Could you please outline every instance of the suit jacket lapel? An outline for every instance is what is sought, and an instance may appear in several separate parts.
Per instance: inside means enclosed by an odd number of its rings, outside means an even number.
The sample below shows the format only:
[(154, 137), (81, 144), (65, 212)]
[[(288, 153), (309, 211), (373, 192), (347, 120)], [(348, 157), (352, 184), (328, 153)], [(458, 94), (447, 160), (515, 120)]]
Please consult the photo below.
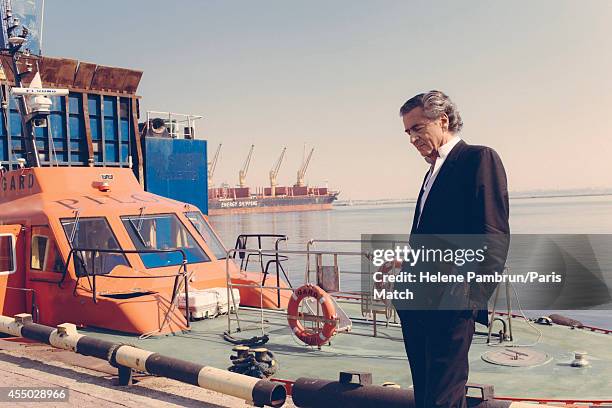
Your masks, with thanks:
[(411, 231), (411, 233), (415, 233), (416, 232), (417, 224), (419, 219), (421, 206), (420, 205), (424, 191), (424, 188), (425, 182), (429, 173), (429, 170), (425, 175), (421, 186), (416, 204)]
[[(436, 203), (435, 199), (437, 194), (448, 182), (449, 177), (452, 175), (452, 169), (455, 167), (457, 159), (459, 158), (461, 153), (467, 144), (461, 139), (454, 147), (446, 158), (430, 189), (427, 199), (423, 207), (423, 214), (420, 215), (421, 219), (420, 225), (423, 225), (424, 216), (428, 209), (432, 208)], [(422, 188), (421, 192), (420, 199), (422, 195)]]

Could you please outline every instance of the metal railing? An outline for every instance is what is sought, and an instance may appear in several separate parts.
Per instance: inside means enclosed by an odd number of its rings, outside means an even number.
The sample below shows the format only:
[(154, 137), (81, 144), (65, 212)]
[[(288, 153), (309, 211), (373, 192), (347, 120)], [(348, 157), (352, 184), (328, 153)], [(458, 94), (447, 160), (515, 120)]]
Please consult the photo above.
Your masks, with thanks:
[[(353, 292), (340, 290), (330, 293), (335, 299), (337, 303), (352, 303), (359, 302), (361, 306), (361, 311), (362, 317), (371, 322), (372, 326), (373, 334), (376, 337), (378, 333), (378, 315), (383, 314), (385, 326), (399, 325), (397, 314), (393, 306), (390, 301), (375, 301), (370, 294), (372, 287), (366, 290), (362, 287), (360, 292)], [(316, 244), (343, 244), (362, 245), (364, 242), (389, 245), (392, 248), (399, 244), (409, 244), (409, 241), (389, 240), (372, 240), (336, 239), (311, 239), (306, 243), (307, 259), (307, 266), (305, 274), (305, 279), (306, 283), (313, 282), (310, 255)], [(331, 252), (334, 256), (334, 266), (338, 267), (339, 278), (341, 279), (342, 275), (359, 275), (363, 280), (363, 275), (371, 276), (372, 272), (370, 269), (366, 272), (362, 270), (356, 271), (344, 270), (340, 270), (337, 264), (337, 259), (336, 250)], [(314, 272), (317, 272), (316, 283), (319, 284), (319, 273), (318, 269), (323, 266), (320, 255), (317, 255)], [(361, 251), (360, 253), (364, 259), (368, 261), (368, 267), (371, 267), (372, 253)], [(390, 273), (393, 274), (398, 273), (398, 268), (393, 264)]]
[[(287, 257), (278, 253), (280, 243), (287, 243), (288, 237), (282, 234), (242, 234), (237, 237), (234, 249), (238, 250), (238, 255), (240, 259), (240, 269), (247, 271), (248, 269), (251, 256), (255, 256), (259, 259), (260, 271), (263, 275), (262, 280), (262, 285), (265, 285), (269, 272), (270, 266), (274, 266), (276, 275), (276, 285), (280, 287), (280, 276), (281, 272), (290, 287), (293, 287), (285, 269), (282, 263), (290, 259)], [(264, 249), (263, 244), (265, 239), (274, 239), (274, 248), (275, 254), (264, 264), (264, 260), (267, 256), (261, 252)], [(257, 244), (257, 248), (250, 248), (260, 252), (247, 254), (239, 250), (248, 248), (249, 240), (256, 239)], [(277, 306), (281, 307), (280, 289), (277, 293)], [(234, 253), (232, 258), (235, 259), (236, 253)]]
[[(203, 118), (203, 116), (171, 112), (157, 111), (146, 111), (146, 126), (150, 126), (152, 120), (156, 118), (162, 119), (167, 130), (169, 137), (176, 139), (176, 138), (195, 139), (195, 122)], [(181, 134), (180, 129), (181, 125), (183, 128), (183, 133)]]
[[(369, 256), (366, 253), (354, 251), (323, 251), (310, 249), (304, 250), (289, 250), (269, 249), (271, 250), (247, 248), (235, 248), (227, 251), (226, 264), (226, 277), (228, 297), (233, 302), (236, 312), (234, 317), (230, 314), (227, 315), (228, 323), (228, 332), (232, 334), (232, 319), (235, 318), (237, 325), (237, 331), (241, 331), (241, 320), (233, 293), (232, 288), (251, 288), (257, 290), (260, 296), (259, 315), (259, 322), (263, 336), (265, 333), (265, 312), (263, 298), (265, 291), (269, 290), (278, 291), (288, 291), (293, 292), (293, 288), (280, 286), (280, 284), (274, 285), (266, 285), (263, 278), (261, 282), (249, 284), (243, 283), (233, 283), (229, 265), (230, 259), (234, 259), (237, 253), (243, 258), (251, 254), (263, 257), (267, 256), (269, 257), (293, 255), (305, 255), (309, 261), (311, 256), (323, 255), (346, 256), (360, 257)], [(353, 297), (352, 301), (344, 299), (337, 293), (330, 293), (336, 303), (355, 303), (355, 299), (359, 300), (362, 294), (361, 292), (352, 292)], [(343, 271), (340, 273), (351, 274), (362, 274), (362, 272), (348, 271)], [(367, 319), (363, 320), (359, 319), (350, 319), (356, 320), (362, 323), (373, 323)], [(376, 335), (376, 329), (374, 329), (374, 335)], [(308, 278), (308, 267), (306, 274)]]
[[(264, 313), (285, 313), (274, 309), (265, 310), (263, 298), (265, 291), (273, 290), (280, 294), (282, 290), (294, 292), (292, 287), (282, 287), (277, 280), (277, 285), (266, 285), (265, 277), (258, 283), (233, 283), (229, 265), (230, 259), (235, 259), (237, 253), (242, 260), (252, 255), (260, 257), (275, 257), (282, 256), (289, 260), (288, 255), (305, 255), (307, 263), (304, 278), (304, 284), (310, 283), (319, 284), (319, 279), (313, 279), (313, 274), (320, 265), (319, 261), (324, 255), (333, 256), (335, 265), (339, 256), (357, 256), (367, 260), (369, 268), (373, 267), (371, 262), (373, 254), (361, 251), (315, 250), (315, 244), (361, 244), (363, 240), (341, 240), (311, 239), (306, 245), (306, 250), (279, 250), (277, 246), (273, 249), (249, 248), (244, 245), (227, 251), (226, 264), (226, 275), (228, 298), (234, 303), (235, 317), (228, 313), (228, 332), (232, 333), (232, 319), (237, 321), (237, 331), (241, 331), (241, 320), (233, 293), (232, 288), (250, 288), (258, 291), (260, 299), (259, 308), (255, 308), (259, 313), (259, 319), (262, 335), (266, 334)], [(384, 316), (383, 324), (387, 327), (400, 327), (398, 316), (391, 302), (374, 300), (370, 291), (371, 287), (363, 288), (359, 291), (346, 291), (340, 286), (339, 291), (327, 291), (336, 304), (361, 304), (362, 318), (350, 316), (351, 321), (371, 325), (373, 330), (372, 336), (378, 336), (377, 326), (380, 322), (378, 315)], [(508, 333), (512, 339), (512, 321), (503, 322), (509, 327), (501, 333), (492, 333), (493, 321), (489, 325), (488, 332), (477, 332), (477, 334), (486, 336), (489, 343), (492, 337), (500, 337), (503, 341)], [(356, 271), (343, 270), (338, 267), (337, 271), (340, 281), (343, 276), (371, 275), (372, 269)], [(369, 242), (394, 246), (400, 244), (408, 244), (408, 241), (373, 240)], [(496, 312), (497, 298), (500, 290), (498, 286), (495, 296), (492, 313), (492, 320), (499, 321), (494, 317), (501, 312)], [(511, 313), (511, 303), (509, 299), (509, 286), (506, 284), (507, 304), (507, 314)], [(400, 268), (394, 264), (391, 268), (390, 273), (397, 273)], [(317, 258), (317, 268), (312, 269), (312, 261), (313, 257)], [(394, 340), (401, 340), (401, 338), (386, 336), (386, 338)], [(368, 334), (348, 332), (349, 334), (364, 335)]]

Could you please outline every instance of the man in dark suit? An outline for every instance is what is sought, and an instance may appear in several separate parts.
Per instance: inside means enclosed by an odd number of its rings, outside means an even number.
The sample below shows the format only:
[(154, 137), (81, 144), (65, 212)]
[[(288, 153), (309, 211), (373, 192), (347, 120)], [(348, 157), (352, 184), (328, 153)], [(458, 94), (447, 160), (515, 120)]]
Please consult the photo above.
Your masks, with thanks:
[[(477, 265), (479, 274), (503, 273), (509, 242), (509, 208), (506, 175), (500, 158), (494, 150), (488, 147), (467, 144), (457, 136), (464, 124), (455, 105), (442, 91), (431, 91), (411, 98), (399, 109), (405, 131), (410, 136), (410, 141), (430, 166), (422, 185), (415, 210), (410, 240), (413, 248), (419, 243), (445, 242), (431, 237), (451, 235), (472, 236), (487, 249), (486, 261)], [(428, 307), (413, 308), (396, 305), (402, 325), (404, 340), (412, 374), (416, 403), (419, 408), (450, 407), (466, 408), (465, 389), (469, 370), (468, 353), (474, 332), (475, 321), (488, 325), (487, 301), (496, 286), (488, 284), (473, 284), (459, 288), (465, 299), (463, 306), (440, 307), (448, 303), (449, 293), (458, 289), (437, 286), (428, 300)], [(401, 270), (419, 272), (405, 263)], [(447, 272), (458, 273), (452, 266)]]

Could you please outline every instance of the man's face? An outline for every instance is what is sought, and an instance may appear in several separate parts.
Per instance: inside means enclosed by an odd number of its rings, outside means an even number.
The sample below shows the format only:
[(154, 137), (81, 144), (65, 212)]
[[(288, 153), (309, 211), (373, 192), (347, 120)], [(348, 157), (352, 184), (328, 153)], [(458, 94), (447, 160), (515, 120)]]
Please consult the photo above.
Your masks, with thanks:
[(411, 142), (423, 157), (428, 157), (441, 146), (444, 144), (445, 134), (443, 125), (447, 120), (446, 116), (433, 121), (425, 116), (421, 107), (416, 107), (402, 117), (405, 131), (409, 136)]

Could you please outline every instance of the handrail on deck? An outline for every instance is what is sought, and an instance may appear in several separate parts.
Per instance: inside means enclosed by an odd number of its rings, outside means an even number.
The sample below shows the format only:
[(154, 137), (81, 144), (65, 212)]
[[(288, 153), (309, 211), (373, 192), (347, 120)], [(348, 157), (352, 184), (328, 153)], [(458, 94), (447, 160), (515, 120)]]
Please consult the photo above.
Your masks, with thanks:
[[(241, 260), (240, 265), (240, 269), (247, 271), (251, 255), (258, 256), (262, 275), (262, 284), (265, 284), (269, 271), (271, 265), (274, 265), (276, 270), (276, 284), (280, 287), (280, 273), (282, 273), (289, 286), (292, 287), (291, 281), (281, 262), (287, 261), (288, 257), (284, 255), (279, 255), (278, 251), (280, 244), (288, 240), (287, 235), (281, 234), (241, 234), (237, 237), (234, 249), (236, 249)], [(240, 252), (239, 250), (247, 248), (249, 238), (257, 238), (257, 250), (263, 250), (263, 245), (262, 238), (275, 238), (274, 243), (274, 251), (277, 252), (273, 255), (262, 254), (261, 252), (247, 254), (245, 258), (245, 252)], [(281, 304), (280, 289), (277, 293), (277, 305), (279, 308)], [(274, 258), (268, 260), (264, 267), (263, 258), (267, 256)], [(236, 253), (231, 257), (235, 259)]]
[[(286, 290), (293, 291), (293, 287), (281, 287), (280, 284), (276, 286), (265, 285), (265, 278), (261, 283), (245, 284), (240, 284), (232, 283), (231, 278), (229, 265), (230, 259), (235, 259), (236, 254), (252, 254), (260, 256), (274, 256), (295, 254), (298, 255), (308, 255), (306, 256), (321, 254), (333, 254), (351, 256), (368, 256), (365, 253), (352, 251), (330, 251), (304, 250), (276, 249), (273, 250), (267, 249), (254, 248), (237, 248), (229, 249), (226, 254), (226, 278), (228, 297), (235, 305), (235, 299), (232, 291), (232, 287), (243, 287), (258, 288), (260, 296), (260, 319), (262, 334), (265, 334), (264, 329), (264, 324), (263, 293), (264, 289), (276, 290), (280, 298), (280, 290)], [(231, 324), (232, 316), (228, 312), (228, 332), (231, 333)], [(236, 319), (240, 329), (240, 317), (236, 311)], [(253, 234), (254, 237), (259, 234)]]
[[(307, 258), (307, 266), (305, 280), (306, 282), (310, 282), (310, 262), (309, 253), (317, 254), (310, 249), (317, 243), (352, 243), (354, 244), (363, 242), (363, 240), (347, 239), (312, 239), (307, 242), (306, 247), (306, 251), (308, 251)], [(398, 244), (409, 244), (409, 241), (387, 240), (369, 240), (366, 242), (381, 243), (388, 243), (393, 245)], [(328, 253), (331, 254), (336, 254), (341, 255), (342, 253), (335, 251)], [(372, 255), (367, 253), (361, 252), (366, 257)]]

